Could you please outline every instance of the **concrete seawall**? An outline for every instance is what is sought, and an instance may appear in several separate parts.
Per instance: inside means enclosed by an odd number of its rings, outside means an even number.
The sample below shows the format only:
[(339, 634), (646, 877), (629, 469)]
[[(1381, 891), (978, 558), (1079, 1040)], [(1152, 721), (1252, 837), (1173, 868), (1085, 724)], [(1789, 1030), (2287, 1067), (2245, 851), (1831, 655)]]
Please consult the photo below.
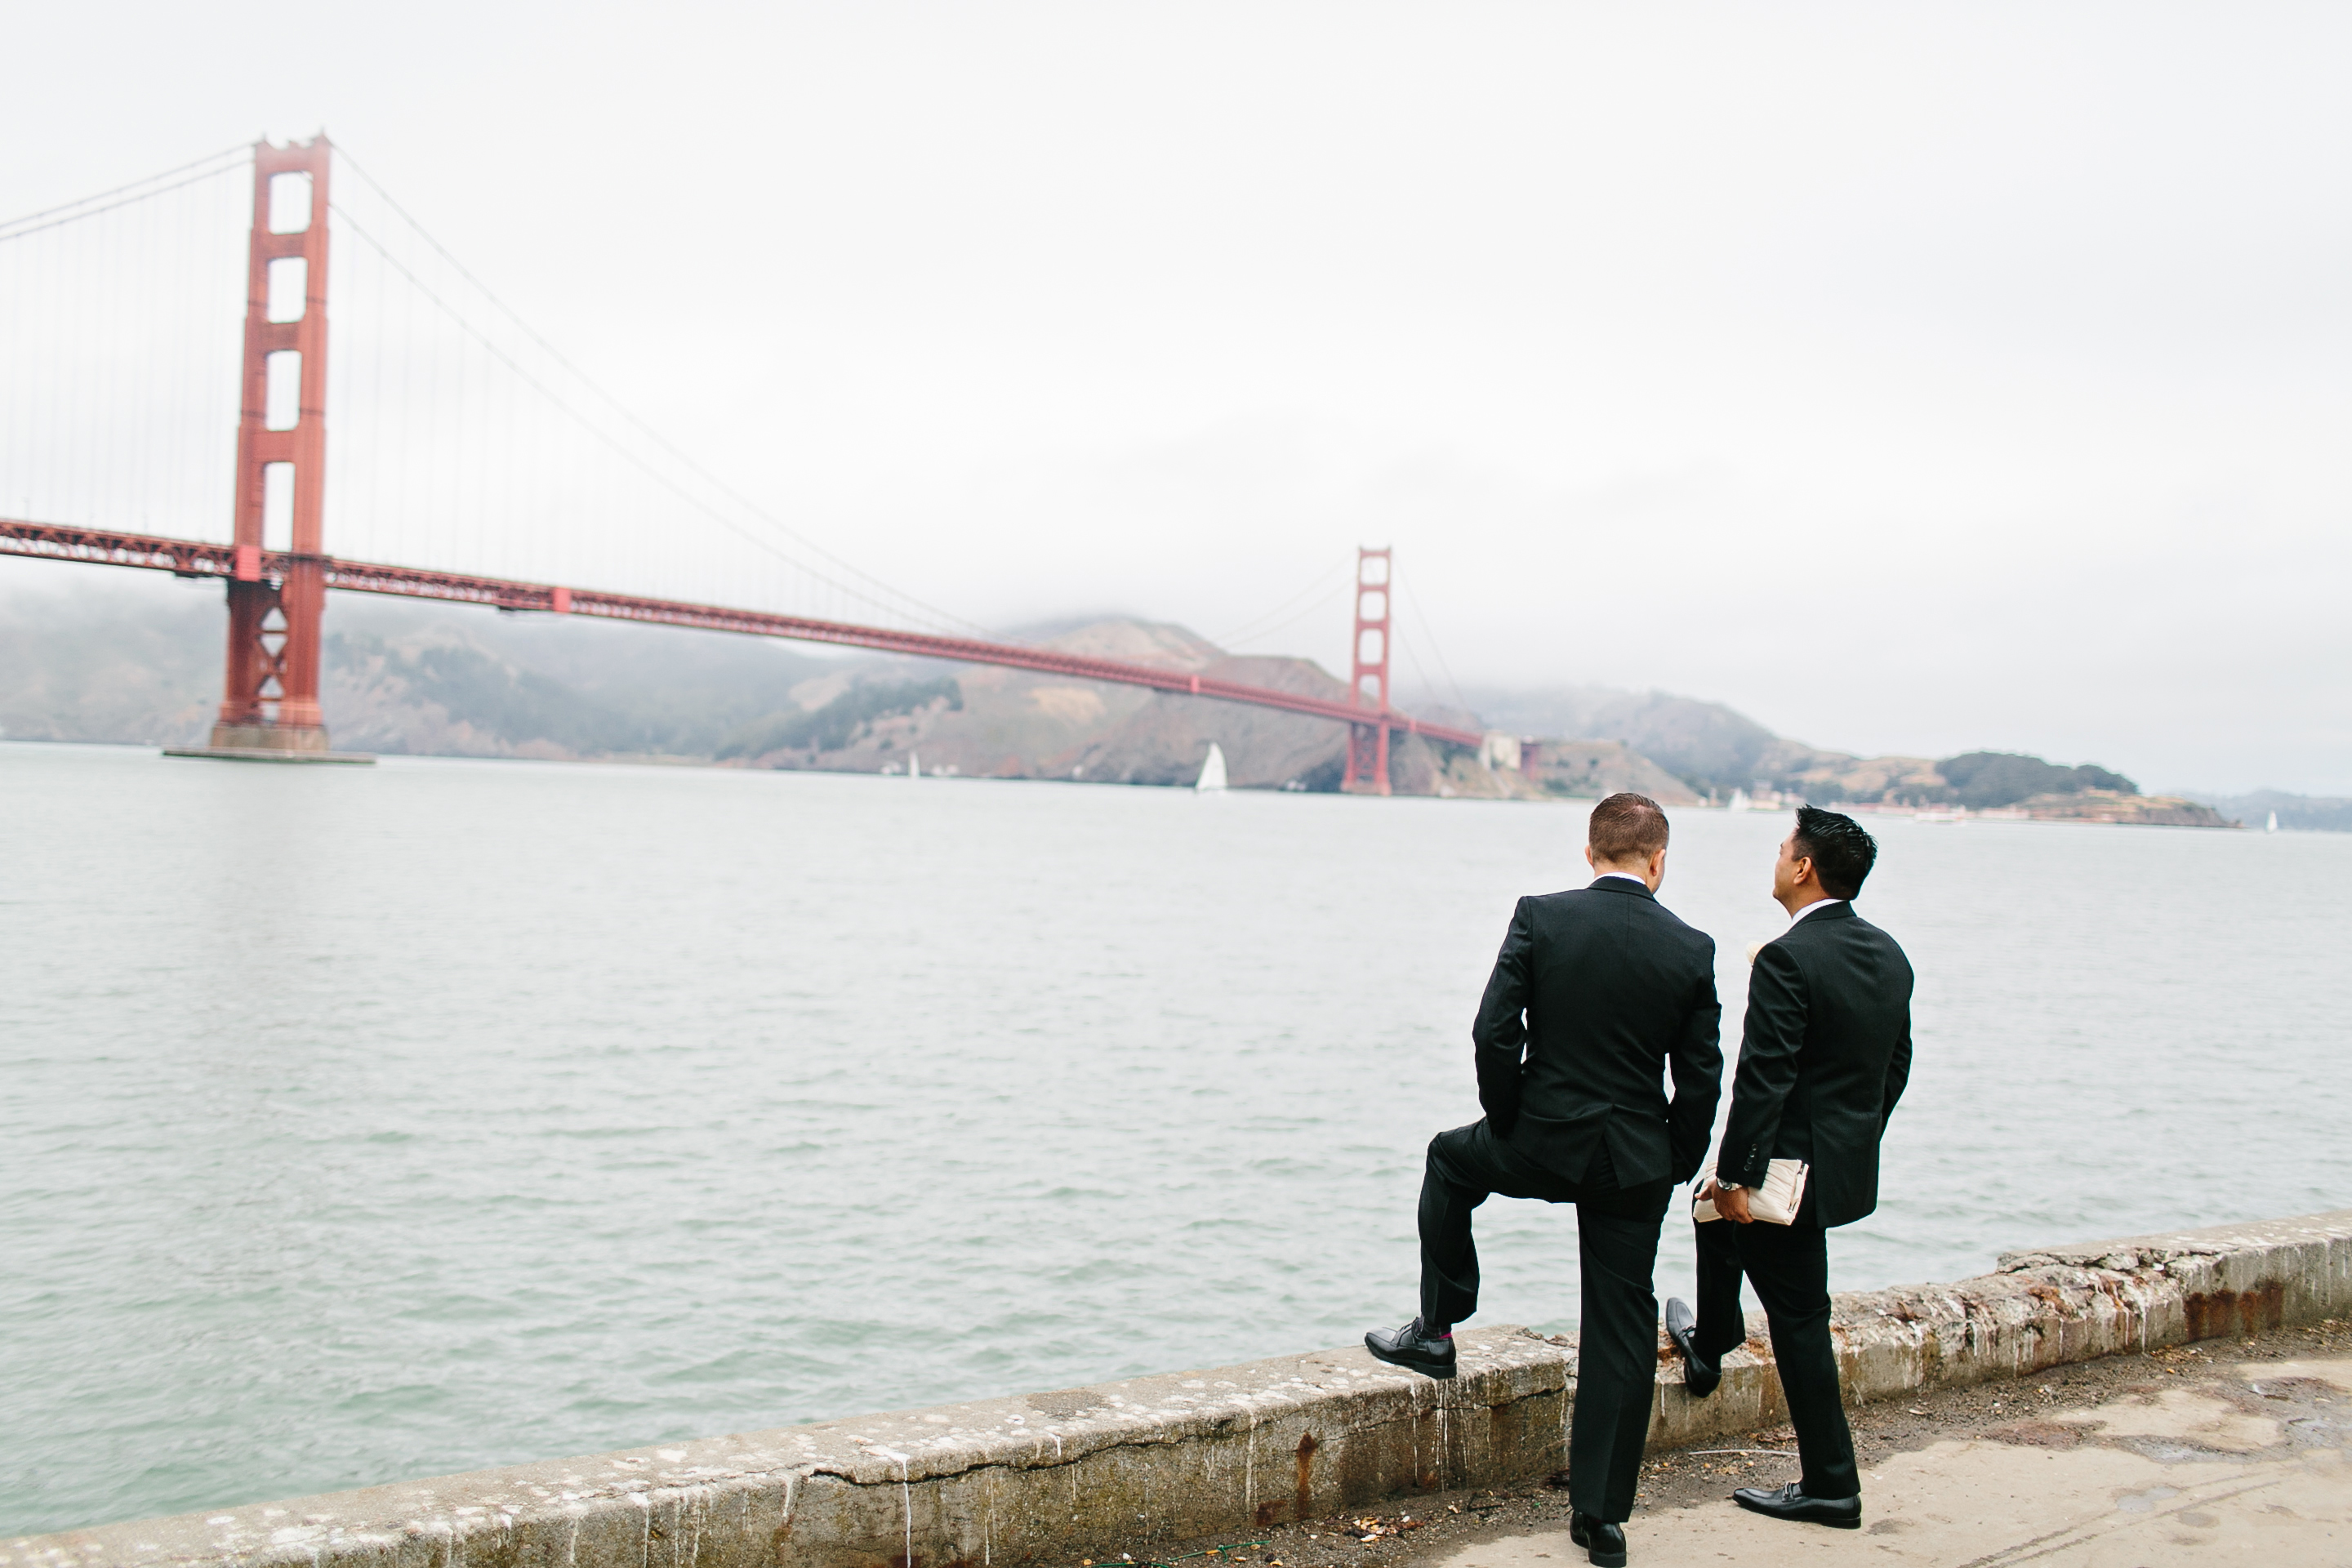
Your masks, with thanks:
[[(1571, 1345), (1507, 1326), (1462, 1333), (1463, 1375), (1442, 1384), (1384, 1367), (1355, 1348), (1016, 1397), (947, 1405), (0, 1542), (0, 1568), (163, 1563), (457, 1568), (961, 1568), (1075, 1560), (1107, 1541), (1243, 1532), (1402, 1494), (1520, 1481), (1560, 1468), (1575, 1387)], [(1836, 1326), (1849, 1400), (1877, 1400), (1947, 1384), (2019, 1377), (2061, 1363), (2352, 1314), (2352, 1209), (2330, 1214), (2004, 1255), (1996, 1273), (1953, 1284), (1840, 1295)], [(1723, 1388), (1705, 1402), (1685, 1395), (1679, 1362), (1662, 1352), (1652, 1443), (1677, 1447), (1778, 1421), (1785, 1414), (1768, 1347), (1756, 1339), (1727, 1360)]]

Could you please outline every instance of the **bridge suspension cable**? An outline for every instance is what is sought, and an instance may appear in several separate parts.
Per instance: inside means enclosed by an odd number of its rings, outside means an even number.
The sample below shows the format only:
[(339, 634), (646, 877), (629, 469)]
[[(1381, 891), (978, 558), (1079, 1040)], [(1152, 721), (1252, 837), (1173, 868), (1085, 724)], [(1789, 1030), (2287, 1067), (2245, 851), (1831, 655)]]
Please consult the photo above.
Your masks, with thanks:
[[(326, 216), (348, 242), (331, 251), (330, 379), (334, 479), (325, 490), (330, 548), (384, 559), (432, 559), (453, 567), (734, 601), (754, 598), (764, 608), (870, 619), (968, 637), (989, 629), (890, 585), (719, 477), (528, 321), (356, 162), (341, 158), (360, 180), (337, 192)], [(243, 181), (254, 152), (238, 146), (0, 224), (0, 513), (32, 520), (216, 540), (226, 535), (237, 403), (239, 251), (253, 212)], [(292, 422), (291, 406), (272, 409), (272, 428)], [(281, 517), (269, 542), (286, 545)]]
[[(966, 636), (995, 634), (894, 587), (786, 522), (687, 452), (509, 304), (359, 163), (339, 150), (341, 164), (361, 177), (339, 191), (330, 216), (357, 244), (339, 247), (336, 289), (340, 371), (334, 395), (339, 479), (331, 499), (331, 534), (339, 548), (382, 560), (419, 558), (412, 531), (424, 531), (435, 563), (457, 569), (737, 603), (796, 613), (872, 619)], [(765, 560), (747, 564), (744, 546)]]
[(250, 147), (226, 151), (0, 225), (0, 514), (48, 521), (109, 524), (201, 539), (226, 538), (238, 395), (236, 373)]
[[(913, 607), (941, 626), (998, 637), (1004, 636), (906, 594), (856, 565), (763, 508), (689, 454), (580, 366), (478, 278), (453, 251), (422, 225), (346, 148), (337, 145), (340, 162), (360, 178), (394, 216), (520, 333), (622, 421), (750, 516), (866, 587), (844, 591), (881, 595), (874, 603)], [(713, 518), (761, 549), (774, 549), (721, 513), (711, 511)], [(344, 213), (354, 232), (397, 267), (390, 252)], [(530, 373), (501, 353), (511, 368), (530, 380)], [(541, 385), (541, 392), (562, 405), (562, 395)], [(593, 427), (593, 422), (567, 405), (573, 417)], [(700, 508), (704, 503), (678, 489), (679, 496)], [(408, 273), (421, 289), (426, 287)]]
[[(1349, 725), (1349, 782), (1385, 791), (1390, 731), (1475, 747), (1478, 734), (1417, 721), (1388, 706), (1387, 549), (1358, 552), (1356, 674), (1345, 702), (1013, 642), (892, 587), (761, 507), (643, 418), (492, 291), (353, 161), (364, 195), (335, 191), (324, 137), (231, 150), (0, 225), (0, 552), (139, 567), (227, 581), (230, 606), (229, 679), (214, 746), (285, 753), (325, 748), (318, 685), (321, 595), (346, 590), (685, 625), (1009, 666), (1287, 710)], [(1228, 641), (1255, 641), (1322, 607), (1330, 573), (1231, 633)], [(327, 409), (335, 410), (331, 485)]]
[(1268, 610), (1209, 640), (1218, 647), (1238, 650), (1248, 643), (1278, 632), (1340, 596), (1346, 585), (1345, 574), (1353, 563), (1350, 557), (1336, 557), (1330, 565), (1307, 585)]
[[(1461, 711), (1468, 712), (1472, 710), (1442, 652), (1430, 624), (1410, 585), (1400, 579), (1398, 584), (1402, 597), (1410, 610), (1443, 674), (1456, 705)], [(1411, 639), (1399, 639), (1407, 655), (1412, 661), (1425, 690), (1434, 695), (1438, 689), (1421, 668)]]
[(251, 146), (241, 144), (217, 153), (84, 198), (19, 216), (0, 224), (0, 244), (110, 211), (210, 178), (249, 162)]

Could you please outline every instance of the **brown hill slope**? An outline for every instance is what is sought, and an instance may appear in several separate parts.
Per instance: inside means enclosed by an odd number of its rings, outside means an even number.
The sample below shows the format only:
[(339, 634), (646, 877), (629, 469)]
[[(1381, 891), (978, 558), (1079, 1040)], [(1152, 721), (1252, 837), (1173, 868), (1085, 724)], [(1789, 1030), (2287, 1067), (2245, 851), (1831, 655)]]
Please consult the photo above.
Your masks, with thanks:
[[(1344, 773), (1346, 736), (1339, 724), (1267, 709), (989, 667), (955, 667), (953, 697), (927, 690), (921, 666), (902, 660), (885, 670), (846, 671), (803, 685), (793, 694), (803, 713), (814, 715), (835, 704), (855, 704), (878, 682), (905, 695), (848, 732), (820, 735), (788, 714), (775, 716), (731, 739), (721, 753), (748, 765), (830, 771), (904, 771), (910, 754), (927, 773), (1006, 778), (1050, 778), (1165, 785), (1193, 783), (1213, 742), (1223, 749), (1231, 784), (1237, 787), (1334, 790)], [(1224, 655), (1179, 626), (1106, 620), (1045, 638), (1045, 646), (1106, 654), (1281, 689), (1345, 700), (1346, 685), (1307, 659)], [(1495, 774), (1467, 754), (1401, 735), (1391, 750), (1391, 780), (1399, 793), (1495, 795), (1530, 793), (1514, 776)]]
[[(1221, 747), (1236, 786), (1321, 790), (1336, 787), (1345, 765), (1344, 726), (1271, 710), (981, 667), (811, 655), (787, 644), (678, 629), (338, 596), (329, 605), (322, 699), (338, 746), (355, 751), (493, 757), (726, 760), (737, 764), (901, 771), (908, 750), (920, 752), (926, 769), (995, 776), (1190, 784), (1213, 742)], [(46, 578), (58, 568), (16, 563), (19, 577), (0, 579), (0, 731), (12, 738), (184, 744), (203, 742), (217, 701), (224, 618), (218, 587), (134, 576)], [(1633, 746), (1601, 740), (1549, 748), (1529, 774), (1487, 771), (1475, 757), (1397, 736), (1391, 763), (1394, 786), (1404, 794), (1533, 797), (1640, 789), (1671, 804), (1692, 797)], [(1230, 656), (1180, 626), (1118, 616), (1064, 626), (1045, 640), (1061, 647), (1339, 698), (1345, 684), (1307, 659)], [(1415, 710), (1475, 730), (1479, 717), (1416, 701)]]

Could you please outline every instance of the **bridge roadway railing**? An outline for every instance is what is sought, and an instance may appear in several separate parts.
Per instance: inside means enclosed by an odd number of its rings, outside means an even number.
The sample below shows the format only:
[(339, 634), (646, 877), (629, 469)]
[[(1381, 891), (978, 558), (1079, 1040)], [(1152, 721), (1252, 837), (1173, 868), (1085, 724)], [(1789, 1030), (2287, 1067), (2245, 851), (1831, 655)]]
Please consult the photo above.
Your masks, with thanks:
[[(491, 606), (507, 610), (582, 615), (825, 643), (901, 654), (998, 666), (1268, 708), (1351, 725), (1375, 726), (1475, 751), (1484, 743), (1481, 732), (1430, 722), (1392, 708), (1374, 708), (1146, 664), (1033, 646), (900, 630), (821, 619), (446, 572), (324, 557), (328, 588)], [(170, 572), (182, 577), (281, 578), (298, 557), (284, 552), (246, 552), (227, 543), (0, 519), (0, 553)]]

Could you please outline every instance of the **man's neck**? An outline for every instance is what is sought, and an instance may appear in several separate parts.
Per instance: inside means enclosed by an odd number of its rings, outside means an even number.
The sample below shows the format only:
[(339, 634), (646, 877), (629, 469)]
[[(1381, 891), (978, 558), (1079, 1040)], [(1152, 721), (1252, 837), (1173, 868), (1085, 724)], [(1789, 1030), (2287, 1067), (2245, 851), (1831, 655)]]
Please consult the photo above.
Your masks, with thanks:
[(1818, 905), (1834, 900), (1834, 896), (1815, 886), (1798, 889), (1792, 898), (1780, 900), (1792, 922)]

